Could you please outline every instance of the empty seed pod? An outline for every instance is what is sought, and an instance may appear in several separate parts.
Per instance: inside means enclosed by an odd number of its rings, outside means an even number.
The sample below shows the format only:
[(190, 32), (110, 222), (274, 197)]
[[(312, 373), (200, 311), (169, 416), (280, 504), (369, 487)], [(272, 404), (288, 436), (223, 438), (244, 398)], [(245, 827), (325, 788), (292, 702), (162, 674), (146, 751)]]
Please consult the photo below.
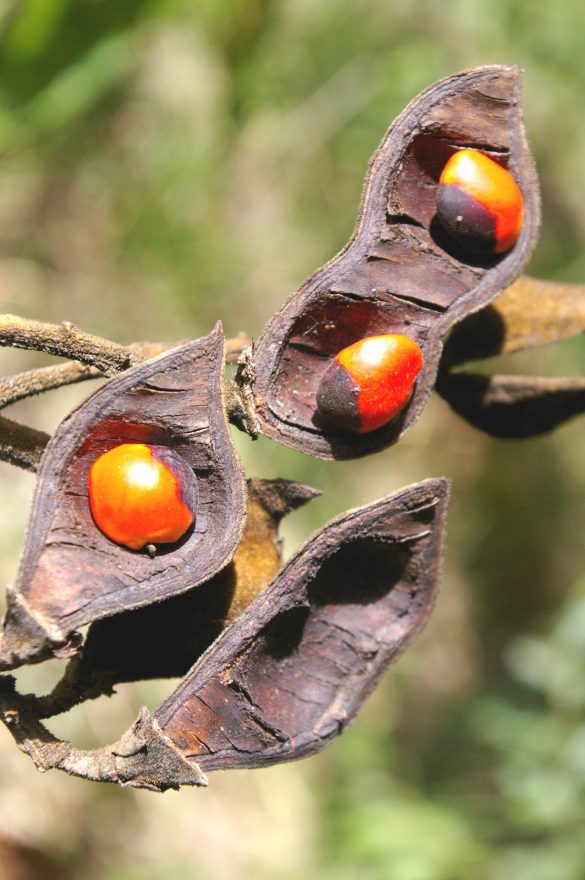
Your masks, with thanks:
[[(300, 451), (324, 458), (354, 458), (376, 451), (394, 443), (418, 417), (434, 386), (444, 336), (454, 323), (485, 305), (519, 275), (535, 243), (540, 217), (538, 182), (524, 134), (519, 92), (519, 71), (517, 67), (484, 66), (440, 81), (416, 98), (397, 119), (370, 162), (356, 229), (346, 247), (298, 289), (268, 324), (247, 367), (256, 422), (263, 433)], [(409, 402), (396, 417), (380, 429), (358, 435), (334, 427), (318, 413), (317, 392), (329, 365), (343, 349), (366, 337), (398, 333), (415, 341), (423, 353), (424, 364)], [(477, 256), (457, 244), (436, 219), (439, 176), (450, 157), (464, 147), (480, 151), (510, 173), (518, 185), (525, 205), (519, 239), (506, 253)]]
[(388, 665), (400, 655), (428, 619), (434, 603), (438, 581), (448, 489), (447, 481), (439, 479), (422, 482), (383, 500), (338, 517), (310, 539), (241, 618), (223, 633), (154, 715), (155, 724), (189, 762), (195, 761), (204, 771), (238, 767), (256, 767), (298, 758), (318, 751), (342, 732)]
[[(39, 473), (28, 532), (17, 581), (8, 592), (6, 617), (0, 647), (0, 668), (9, 668), (52, 655), (67, 656), (77, 647), (76, 627), (175, 595), (208, 580), (230, 561), (239, 539), (245, 511), (244, 482), (225, 419), (221, 387), (224, 359), (224, 341), (220, 324), (209, 335), (130, 369), (106, 384), (63, 421), (48, 444)], [(192, 509), (192, 521), (181, 534), (167, 535), (172, 540), (137, 550), (109, 538), (99, 515), (95, 520), (90, 507), (89, 478), (92, 468), (109, 450), (145, 448), (149, 461), (161, 464), (170, 487), (170, 516), (175, 526), (176, 505), (184, 502), (173, 493), (182, 489)], [(109, 480), (115, 497), (111, 511), (119, 510), (122, 496), (116, 483), (118, 470), (109, 469), (102, 490), (107, 494)], [(136, 525), (126, 507), (127, 527), (143, 530), (144, 520)]]

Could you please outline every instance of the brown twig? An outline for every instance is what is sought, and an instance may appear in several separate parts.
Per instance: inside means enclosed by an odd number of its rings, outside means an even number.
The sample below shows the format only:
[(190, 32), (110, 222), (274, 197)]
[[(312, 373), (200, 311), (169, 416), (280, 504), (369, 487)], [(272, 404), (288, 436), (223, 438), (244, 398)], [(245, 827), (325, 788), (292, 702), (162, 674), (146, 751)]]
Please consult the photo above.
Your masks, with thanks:
[(106, 376), (114, 375), (137, 362), (131, 348), (81, 331), (70, 322), (66, 321), (60, 324), (45, 323), (12, 315), (0, 315), (0, 345), (30, 350), (35, 350), (77, 361), (96, 368)]
[[(25, 371), (0, 380), (0, 410), (18, 401), (40, 393), (88, 380), (103, 377), (107, 374), (94, 366), (74, 360), (67, 363)], [(128, 357), (135, 364), (156, 356), (183, 343), (160, 343), (138, 342), (127, 345)], [(250, 345), (250, 340), (245, 334), (241, 333), (236, 337), (226, 340), (226, 363), (233, 363), (237, 361), (243, 349)]]
[(48, 434), (36, 430), (0, 416), (0, 459), (29, 471), (36, 472), (44, 449), (50, 438)]
[(14, 678), (3, 675), (0, 679), (0, 717), (10, 732), (19, 748), (30, 757), (41, 772), (56, 769), (87, 779), (158, 791), (185, 785), (207, 785), (207, 779), (195, 763), (185, 760), (164, 735), (148, 711), (142, 708), (136, 723), (114, 744), (93, 750), (81, 750), (51, 734), (39, 720), (34, 700), (16, 693)]
[[(67, 363), (29, 370), (0, 380), (0, 409), (31, 396), (86, 380), (112, 376), (134, 365), (163, 353), (181, 344), (177, 342), (167, 343), (135, 342), (126, 346), (82, 332), (67, 321), (60, 325), (39, 322), (10, 315), (0, 315), (0, 346), (42, 351), (70, 359)], [(14, 421), (0, 417), (0, 460), (33, 471), (37, 469), (43, 449), (50, 436), (26, 427)], [(235, 363), (244, 349), (250, 345), (250, 339), (243, 332), (226, 341), (226, 363)]]
[(50, 390), (94, 378), (98, 378), (103, 375), (97, 368), (83, 364), (78, 361), (73, 361), (62, 364), (29, 370), (0, 380), (0, 409), (26, 398)]

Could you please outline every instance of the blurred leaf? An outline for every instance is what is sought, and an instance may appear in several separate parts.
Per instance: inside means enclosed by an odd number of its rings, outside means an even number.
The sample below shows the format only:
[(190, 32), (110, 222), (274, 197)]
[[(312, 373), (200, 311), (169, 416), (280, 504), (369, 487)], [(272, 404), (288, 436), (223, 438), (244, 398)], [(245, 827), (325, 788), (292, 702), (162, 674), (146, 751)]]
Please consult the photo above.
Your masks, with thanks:
[(54, 36), (59, 27), (62, 18), (67, 8), (69, 0), (28, 0), (23, 0), (20, 10), (12, 27), (9, 31), (5, 40), (5, 51), (7, 55), (24, 60), (29, 59), (33, 61), (36, 55), (43, 51)]
[(102, 41), (135, 26), (140, 19), (155, 11), (162, 4), (156, 0), (126, 0), (122, 3), (111, 0), (22, 0), (10, 27), (6, 28), (0, 40), (0, 80), (5, 100), (13, 107), (31, 100), (65, 70), (79, 63), (85, 54)]
[(336, 872), (353, 865), (357, 876), (374, 877), (390, 877), (394, 880), (466, 880), (470, 877), (477, 876), (485, 857), (482, 846), (475, 840), (463, 816), (436, 803), (411, 797), (405, 792), (397, 793), (349, 808), (339, 817), (336, 827), (336, 857), (340, 862), (330, 870), (331, 876), (337, 876)]
[[(135, 63), (129, 41), (126, 37), (115, 37), (100, 43), (86, 54), (80, 62), (56, 76), (50, 84), (33, 100), (19, 109), (13, 118), (21, 124), (16, 133), (21, 135), (26, 129), (28, 138), (46, 135), (70, 125), (78, 117), (86, 113), (114, 86), (128, 75)], [(0, 139), (0, 148), (12, 147), (9, 139), (4, 145)]]

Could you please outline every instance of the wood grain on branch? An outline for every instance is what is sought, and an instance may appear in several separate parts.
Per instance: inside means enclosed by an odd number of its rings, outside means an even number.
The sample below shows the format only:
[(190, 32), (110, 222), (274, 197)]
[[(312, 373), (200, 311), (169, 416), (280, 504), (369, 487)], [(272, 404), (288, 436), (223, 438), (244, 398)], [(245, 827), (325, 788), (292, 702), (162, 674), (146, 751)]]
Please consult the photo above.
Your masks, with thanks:
[(137, 359), (129, 347), (84, 332), (68, 321), (57, 324), (46, 323), (11, 315), (0, 315), (0, 345), (29, 350), (35, 350), (77, 361), (95, 367), (106, 376), (113, 375), (136, 363)]
[(36, 472), (44, 449), (49, 440), (49, 435), (0, 416), (0, 459), (29, 471)]

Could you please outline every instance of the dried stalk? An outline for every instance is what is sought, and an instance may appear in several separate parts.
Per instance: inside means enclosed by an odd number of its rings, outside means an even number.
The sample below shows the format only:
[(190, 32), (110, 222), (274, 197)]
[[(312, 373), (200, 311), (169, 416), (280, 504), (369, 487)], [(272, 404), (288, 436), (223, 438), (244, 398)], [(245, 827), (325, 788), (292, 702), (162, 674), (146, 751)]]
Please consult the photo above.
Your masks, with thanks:
[(36, 472), (44, 449), (49, 440), (49, 435), (0, 416), (0, 459), (29, 471)]
[(97, 378), (103, 375), (96, 367), (89, 366), (77, 361), (25, 371), (0, 381), (0, 409), (29, 397), (43, 392), (90, 379)]
[[(26, 319), (11, 315), (0, 315), (0, 346), (4, 346), (45, 352), (54, 355), (68, 358), (70, 362), (26, 371), (0, 380), (0, 409), (34, 395), (91, 379), (112, 376), (130, 367), (178, 346), (180, 342), (166, 343), (136, 342), (125, 346), (81, 331), (69, 322), (58, 325)], [(36, 472), (44, 448), (49, 439), (48, 435), (7, 419), (0, 417), (0, 460)], [(250, 345), (250, 339), (241, 332), (237, 337), (226, 340), (226, 363), (235, 363), (242, 351)]]
[[(69, 353), (53, 351), (49, 353), (68, 357), (72, 362), (53, 366), (34, 369), (0, 380), (0, 409), (25, 398), (64, 386), (92, 379), (114, 375), (131, 366), (183, 344), (179, 342), (167, 343), (135, 342), (127, 346), (119, 346), (115, 343), (76, 331), (76, 339), (83, 337), (92, 340), (92, 350), (76, 359), (74, 349)], [(3, 328), (8, 318), (11, 322), (23, 320), (8, 316), (0, 316), (0, 345), (8, 345), (29, 350), (48, 350), (40, 345), (55, 331), (59, 331), (59, 325), (44, 324), (32, 321), (24, 323), (32, 325), (32, 335), (25, 337), (21, 335), (19, 344), (4, 342)], [(245, 334), (241, 333), (236, 337), (226, 340), (226, 363), (235, 363), (241, 353), (251, 342)], [(119, 367), (109, 372), (95, 364), (97, 347), (103, 342), (102, 356), (98, 360), (105, 362), (111, 347), (115, 346), (125, 353), (119, 357)]]
[(188, 762), (162, 733), (147, 709), (142, 709), (136, 722), (115, 744), (92, 750), (77, 749), (72, 744), (58, 739), (44, 727), (35, 711), (35, 702), (16, 693), (13, 676), (1, 676), (0, 681), (0, 716), (19, 748), (31, 758), (39, 771), (45, 772), (51, 769), (60, 769), (72, 775), (96, 781), (110, 782), (159, 792), (184, 785), (207, 785), (207, 779), (194, 762)]
[(81, 362), (86, 365), (95, 367), (106, 376), (114, 375), (137, 362), (137, 358), (129, 347), (81, 331), (70, 322), (66, 321), (60, 324), (45, 323), (12, 315), (1, 315), (0, 320), (0, 345), (29, 350), (35, 350)]

